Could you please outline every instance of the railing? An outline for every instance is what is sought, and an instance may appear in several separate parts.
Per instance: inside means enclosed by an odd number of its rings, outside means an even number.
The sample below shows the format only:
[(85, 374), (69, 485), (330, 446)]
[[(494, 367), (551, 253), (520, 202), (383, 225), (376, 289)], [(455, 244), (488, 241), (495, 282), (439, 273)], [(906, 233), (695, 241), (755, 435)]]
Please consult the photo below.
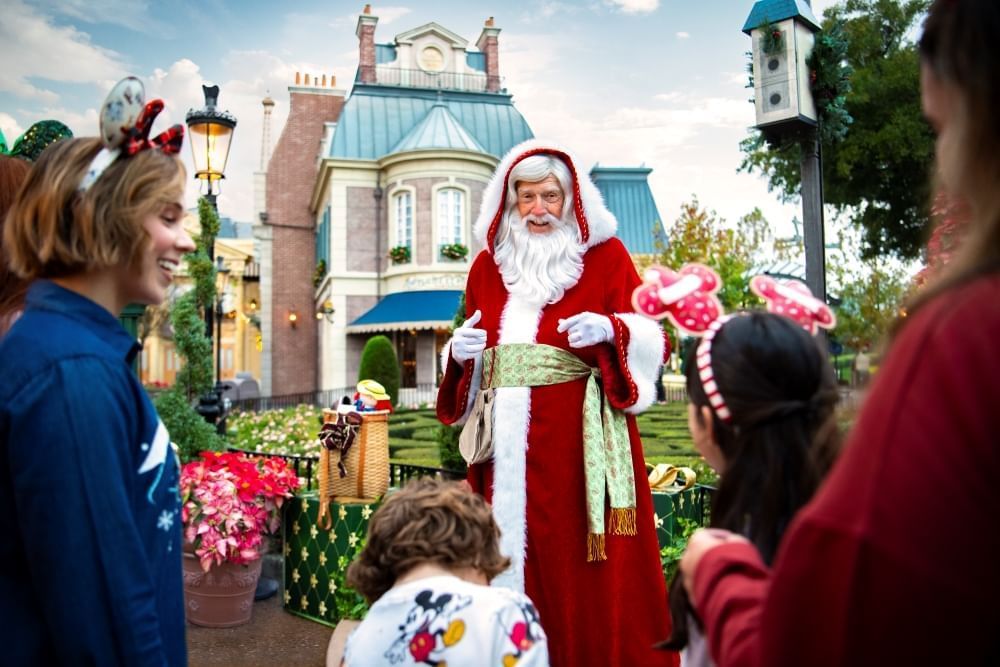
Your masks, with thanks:
[(380, 85), (419, 88), (426, 88), (436, 90), (451, 90), (477, 92), (486, 92), (488, 79), (486, 73), (431, 72), (418, 69), (403, 69), (381, 65), (376, 65), (376, 83)]
[(420, 477), (431, 476), (442, 479), (449, 480), (459, 480), (465, 478), (465, 473), (460, 471), (434, 467), (390, 462), (390, 485), (396, 487), (400, 487), (411, 479)]
[[(230, 414), (242, 412), (258, 412), (268, 410), (283, 409), (303, 404), (324, 407), (334, 407), (344, 396), (352, 397), (357, 389), (353, 386), (276, 396), (247, 398), (231, 401)], [(435, 404), (437, 396), (437, 385), (428, 383), (399, 389), (397, 403), (399, 408), (421, 407)]]
[[(465, 473), (461, 471), (427, 466), (390, 462), (390, 486), (400, 487), (412, 478), (431, 476), (448, 480), (457, 480), (465, 478)], [(305, 490), (310, 491), (314, 489), (314, 470), (319, 458), (315, 456), (288, 455), (258, 452), (233, 447), (229, 447), (227, 451), (244, 454), (250, 456), (276, 458), (282, 459), (291, 466), (297, 477), (305, 480)]]

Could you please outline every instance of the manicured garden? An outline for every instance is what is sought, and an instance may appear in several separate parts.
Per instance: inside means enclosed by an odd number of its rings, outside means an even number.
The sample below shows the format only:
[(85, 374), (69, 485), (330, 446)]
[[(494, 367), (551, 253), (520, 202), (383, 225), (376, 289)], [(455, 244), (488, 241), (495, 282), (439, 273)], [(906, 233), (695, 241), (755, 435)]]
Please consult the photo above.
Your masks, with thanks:
[[(316, 436), (321, 423), (321, 410), (313, 406), (301, 405), (296, 407), (259, 413), (243, 413), (229, 418), (229, 445), (251, 451), (304, 456), (319, 456), (319, 446)], [(710, 482), (714, 477), (695, 451), (687, 426), (687, 404), (682, 402), (674, 402), (664, 405), (655, 405), (637, 418), (647, 464), (667, 463), (695, 468), (700, 482)], [(435, 467), (442, 467), (438, 441), (441, 428), (432, 409), (401, 410), (392, 415), (389, 427), (390, 458), (392, 462)]]

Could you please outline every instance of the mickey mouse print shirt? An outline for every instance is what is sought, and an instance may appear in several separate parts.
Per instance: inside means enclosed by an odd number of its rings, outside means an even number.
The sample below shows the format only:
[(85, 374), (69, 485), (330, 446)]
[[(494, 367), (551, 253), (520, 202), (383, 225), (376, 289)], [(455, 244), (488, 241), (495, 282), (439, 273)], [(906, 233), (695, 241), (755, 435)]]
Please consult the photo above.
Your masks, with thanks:
[(538, 615), (529, 598), (508, 589), (477, 585), (450, 575), (441, 575), (411, 581), (391, 589), (373, 604), (365, 619), (347, 640), (344, 660), (347, 667), (364, 667), (372, 665), (454, 667), (547, 667), (549, 662), (546, 638), (538, 620)]

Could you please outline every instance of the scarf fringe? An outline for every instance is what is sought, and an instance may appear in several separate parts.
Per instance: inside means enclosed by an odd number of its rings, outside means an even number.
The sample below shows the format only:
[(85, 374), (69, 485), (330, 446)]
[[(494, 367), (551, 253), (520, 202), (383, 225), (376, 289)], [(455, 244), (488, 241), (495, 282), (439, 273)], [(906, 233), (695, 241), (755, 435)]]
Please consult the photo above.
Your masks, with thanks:
[(636, 515), (636, 507), (629, 508), (612, 508), (610, 514), (610, 532), (615, 535), (624, 535), (633, 536), (637, 534)]
[(607, 560), (605, 548), (605, 535), (602, 533), (589, 533), (587, 537), (587, 546), (588, 552), (587, 561), (590, 562)]

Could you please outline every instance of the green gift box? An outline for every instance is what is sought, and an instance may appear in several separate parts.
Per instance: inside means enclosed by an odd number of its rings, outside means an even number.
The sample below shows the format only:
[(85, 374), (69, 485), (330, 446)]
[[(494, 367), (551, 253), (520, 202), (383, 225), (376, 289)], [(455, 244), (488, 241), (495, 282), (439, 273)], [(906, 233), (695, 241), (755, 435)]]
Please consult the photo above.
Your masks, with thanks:
[(672, 538), (682, 532), (682, 527), (679, 522), (678, 518), (694, 521), (700, 525), (707, 525), (710, 499), (710, 488), (697, 486), (687, 490), (673, 493), (657, 492), (652, 492), (654, 516), (658, 540), (661, 548), (670, 545)]
[(323, 529), (317, 523), (320, 506), (318, 495), (313, 492), (294, 497), (285, 504), (283, 522), (284, 566), (284, 609), (291, 613), (333, 626), (342, 618), (354, 615), (363, 608), (363, 599), (343, 584), (343, 576), (348, 565), (363, 545), (368, 520), (379, 504), (349, 504), (329, 503), (332, 522), (331, 529)]

